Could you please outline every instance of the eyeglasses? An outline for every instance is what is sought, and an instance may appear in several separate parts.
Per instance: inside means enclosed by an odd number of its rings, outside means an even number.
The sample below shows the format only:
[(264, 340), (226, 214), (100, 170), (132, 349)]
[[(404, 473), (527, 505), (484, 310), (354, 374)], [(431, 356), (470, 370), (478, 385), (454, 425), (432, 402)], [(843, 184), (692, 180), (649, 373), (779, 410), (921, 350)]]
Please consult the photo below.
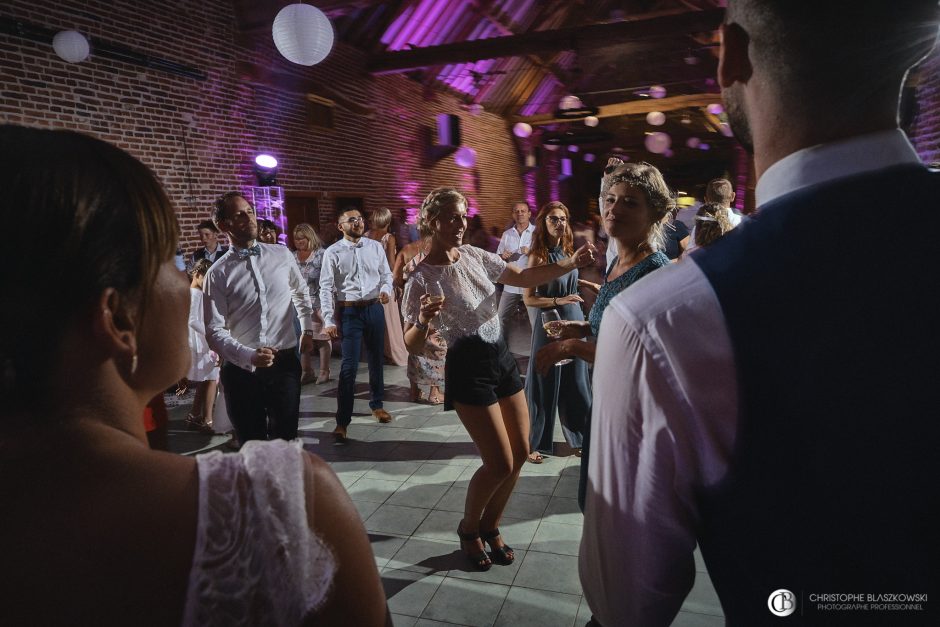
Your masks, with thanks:
[(562, 216), (548, 216), (546, 219), (554, 225), (561, 223), (567, 223), (569, 218)]
[(352, 217), (344, 221), (344, 223), (349, 224), (355, 224), (363, 222), (365, 220), (361, 217)]

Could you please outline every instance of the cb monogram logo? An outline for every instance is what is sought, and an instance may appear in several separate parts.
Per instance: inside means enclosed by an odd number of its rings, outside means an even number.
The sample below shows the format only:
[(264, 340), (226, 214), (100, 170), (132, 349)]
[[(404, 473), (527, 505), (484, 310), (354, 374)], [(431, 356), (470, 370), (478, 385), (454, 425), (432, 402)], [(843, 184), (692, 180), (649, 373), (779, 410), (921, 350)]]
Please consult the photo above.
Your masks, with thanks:
[(768, 607), (771, 613), (776, 616), (783, 617), (793, 614), (796, 608), (796, 601), (795, 596), (791, 591), (784, 589), (779, 589), (770, 594), (768, 601)]

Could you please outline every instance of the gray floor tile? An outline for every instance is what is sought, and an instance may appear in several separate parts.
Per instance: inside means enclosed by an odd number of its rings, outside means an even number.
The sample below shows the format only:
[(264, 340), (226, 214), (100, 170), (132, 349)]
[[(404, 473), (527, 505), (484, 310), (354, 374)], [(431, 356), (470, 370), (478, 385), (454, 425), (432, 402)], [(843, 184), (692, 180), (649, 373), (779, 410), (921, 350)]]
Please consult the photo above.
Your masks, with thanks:
[(421, 466), (421, 462), (403, 461), (383, 461), (375, 464), (371, 469), (366, 472), (364, 476), (371, 479), (377, 479), (391, 481), (407, 481), (410, 476)]
[(558, 481), (554, 491), (553, 496), (565, 498), (577, 498), (579, 480), (579, 476), (561, 476)]
[(381, 503), (370, 501), (365, 501), (353, 500), (353, 503), (357, 510), (362, 521), (364, 521), (373, 514), (376, 509), (381, 505)]
[(463, 487), (459, 487), (455, 486), (449, 488), (440, 500), (436, 504), (434, 509), (445, 511), (458, 512), (463, 513), (467, 492), (467, 488)]
[(560, 478), (556, 475), (522, 475), (519, 479), (513, 493), (533, 494), (538, 495), (552, 495), (555, 490)]
[(416, 537), (456, 542), (457, 538), (456, 533), (457, 526), (464, 516), (461, 512), (456, 512), (440, 511), (435, 509), (431, 511), (415, 532), (412, 535)]
[(504, 515), (508, 517), (535, 520), (541, 518), (548, 504), (551, 497), (544, 495), (537, 495), (520, 493), (514, 491), (510, 498), (504, 511)]
[(414, 627), (418, 619), (416, 617), (398, 614), (393, 614), (391, 615), (393, 627)]
[(514, 582), (514, 586), (518, 586), (540, 590), (578, 595), (582, 593), (578, 574), (577, 557), (529, 551)]
[(447, 484), (429, 483), (413, 483), (406, 481), (386, 502), (390, 504), (400, 505), (414, 507), (432, 508), (436, 504), (449, 488)]
[(446, 577), (422, 613), (420, 617), (443, 621), (459, 620), (460, 624), (483, 627), (489, 627), (493, 625), (509, 590), (507, 586)]
[(511, 588), (495, 623), (496, 627), (516, 627), (524, 625), (537, 625), (541, 627), (571, 627), (574, 623), (579, 608), (580, 596), (516, 587)]
[(584, 597), (582, 597), (577, 616), (573, 627), (585, 627), (592, 617), (592, 613), (587, 601)]
[(526, 551), (513, 545), (515, 560), (511, 565), (494, 564), (488, 571), (477, 570), (462, 553), (457, 555), (455, 566), (448, 572), (448, 577), (507, 585), (511, 585), (518, 573), (525, 556)]
[(405, 542), (385, 566), (392, 568), (428, 574), (447, 575), (451, 568), (459, 565), (458, 562), (461, 558), (456, 537), (451, 541), (441, 540), (434, 540), (412, 537)]
[(397, 570), (386, 568), (381, 571), (381, 578), (388, 602), (389, 609), (393, 613), (416, 617), (420, 616), (444, 579), (441, 575), (425, 575), (409, 571)]
[(387, 567), (389, 559), (395, 554), (408, 539), (406, 536), (398, 536), (374, 532), (370, 532), (369, 535), (370, 544), (375, 558), (376, 564), (379, 568)]
[(407, 480), (411, 483), (432, 483), (440, 485), (449, 485), (455, 481), (465, 469), (464, 467), (436, 463), (426, 462), (421, 465)]
[(544, 519), (553, 523), (583, 526), (583, 515), (579, 509), (576, 498), (566, 498), (553, 496), (546, 509), (544, 515)]
[(689, 593), (684, 602), (681, 609), (690, 612), (718, 616), (724, 616), (715, 590), (708, 573), (696, 573), (695, 582), (692, 589)]
[(423, 462), (429, 459), (437, 450), (440, 446), (440, 443), (434, 442), (423, 442), (412, 439), (402, 443), (388, 454), (386, 459), (390, 461), (410, 461)]
[(403, 481), (393, 481), (367, 478), (363, 477), (351, 486), (348, 490), (350, 497), (354, 500), (361, 500), (382, 503), (402, 486)]
[(567, 458), (552, 456), (544, 457), (543, 463), (539, 464), (534, 464), (527, 461), (523, 467), (522, 475), (545, 474), (558, 476), (567, 463)]
[(452, 623), (439, 621), (428, 619), (421, 618), (415, 623), (415, 627), (464, 627), (465, 624), (461, 623)]
[(534, 537), (538, 527), (539, 520), (534, 520), (503, 518), (499, 524), (499, 528), (503, 536), (505, 542), (514, 548), (518, 549), (527, 550)]
[(553, 523), (542, 520), (528, 549), (540, 552), (576, 556), (579, 550), (581, 538), (581, 528), (571, 525)]
[(410, 536), (424, 520), (430, 510), (421, 508), (399, 506), (386, 503), (380, 506), (365, 522), (366, 529), (371, 532), (387, 533)]

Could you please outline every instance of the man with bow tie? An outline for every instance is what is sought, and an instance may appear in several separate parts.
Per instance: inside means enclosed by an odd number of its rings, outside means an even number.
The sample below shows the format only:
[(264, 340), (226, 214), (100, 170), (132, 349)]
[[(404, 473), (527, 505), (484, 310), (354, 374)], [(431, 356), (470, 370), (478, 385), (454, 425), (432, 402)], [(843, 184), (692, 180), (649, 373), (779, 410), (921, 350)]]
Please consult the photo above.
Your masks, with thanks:
[(224, 359), (220, 376), (230, 417), (239, 441), (296, 438), (298, 429), (301, 367), (297, 353), (298, 339), (293, 322), (298, 319), (303, 332), (300, 339), (300, 352), (309, 352), (312, 348), (312, 307), (307, 285), (290, 251), (284, 246), (257, 243), (258, 225), (254, 208), (240, 192), (228, 192), (216, 200), (213, 218), (217, 226), (229, 236), (232, 248), (213, 264), (205, 279), (204, 312), (208, 345)]
[(383, 369), (385, 318), (382, 305), (388, 302), (392, 288), (392, 278), (384, 248), (378, 241), (363, 237), (365, 229), (364, 220), (359, 209), (352, 208), (341, 211), (337, 224), (344, 237), (325, 250), (320, 277), (320, 298), (326, 333), (335, 338), (342, 335), (342, 363), (338, 386), (335, 439), (338, 444), (346, 443), (347, 428), (351, 421), (361, 342), (365, 339), (368, 361), (371, 399), (369, 405), (374, 417), (381, 423), (389, 423), (392, 418), (383, 407), (384, 386)]

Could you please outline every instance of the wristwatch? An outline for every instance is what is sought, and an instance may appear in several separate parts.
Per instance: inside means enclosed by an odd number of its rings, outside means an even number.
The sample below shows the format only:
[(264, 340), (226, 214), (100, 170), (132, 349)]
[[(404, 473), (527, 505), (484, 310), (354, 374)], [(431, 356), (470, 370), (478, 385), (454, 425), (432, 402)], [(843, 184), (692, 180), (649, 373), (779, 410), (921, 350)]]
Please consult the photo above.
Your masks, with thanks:
[(312, 337), (314, 333), (313, 330), (308, 329), (303, 331), (303, 335)]
[(428, 330), (429, 326), (427, 323), (422, 323), (419, 318), (415, 323), (414, 326), (420, 330), (424, 331)]

